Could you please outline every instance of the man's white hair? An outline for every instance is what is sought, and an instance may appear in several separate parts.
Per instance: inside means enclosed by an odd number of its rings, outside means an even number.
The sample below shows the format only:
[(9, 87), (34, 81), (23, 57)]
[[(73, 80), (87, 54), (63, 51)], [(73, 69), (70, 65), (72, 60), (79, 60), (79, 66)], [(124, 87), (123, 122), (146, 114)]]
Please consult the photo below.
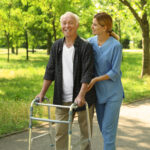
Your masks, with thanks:
[(71, 12), (67, 12), (60, 17), (60, 22), (62, 22), (62, 19), (67, 16), (69, 15), (70, 16), (74, 18), (77, 24), (79, 24), (79, 17), (75, 14)]

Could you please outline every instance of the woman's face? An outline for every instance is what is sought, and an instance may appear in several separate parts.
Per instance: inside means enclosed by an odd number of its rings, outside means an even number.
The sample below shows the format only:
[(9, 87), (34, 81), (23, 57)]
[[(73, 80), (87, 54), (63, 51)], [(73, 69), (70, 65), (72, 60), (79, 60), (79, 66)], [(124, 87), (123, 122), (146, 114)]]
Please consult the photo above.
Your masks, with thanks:
[(91, 26), (92, 30), (92, 33), (95, 35), (100, 35), (104, 33), (105, 31), (106, 33), (106, 26), (100, 25), (96, 19), (96, 18), (93, 19), (92, 28)]

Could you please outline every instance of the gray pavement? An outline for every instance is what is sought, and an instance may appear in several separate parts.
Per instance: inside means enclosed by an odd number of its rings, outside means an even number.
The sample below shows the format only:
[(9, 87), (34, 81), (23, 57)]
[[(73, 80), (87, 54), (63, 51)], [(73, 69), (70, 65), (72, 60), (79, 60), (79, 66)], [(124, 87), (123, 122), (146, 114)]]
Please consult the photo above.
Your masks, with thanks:
[[(150, 100), (144, 100), (132, 104), (126, 105), (122, 105), (120, 115), (118, 130), (117, 139), (116, 146), (117, 144), (117, 150), (150, 150)], [(28, 131), (27, 131), (1, 138), (0, 139), (0, 150), (28, 150)], [(96, 114), (94, 117), (93, 131), (92, 144), (92, 150), (102, 150), (103, 145), (102, 144), (102, 138), (100, 133), (99, 130), (96, 118)], [(32, 150), (51, 150), (49, 144), (49, 138), (50, 137), (46, 136), (40, 138), (33, 141), (32, 146)], [(73, 133), (72, 140), (73, 138), (73, 143), (79, 139), (79, 129), (76, 120), (73, 126)], [(44, 128), (39, 128), (33, 129), (33, 136), (38, 135), (45, 132), (49, 126), (45, 125)], [(73, 148), (73, 150), (79, 150), (79, 146)]]

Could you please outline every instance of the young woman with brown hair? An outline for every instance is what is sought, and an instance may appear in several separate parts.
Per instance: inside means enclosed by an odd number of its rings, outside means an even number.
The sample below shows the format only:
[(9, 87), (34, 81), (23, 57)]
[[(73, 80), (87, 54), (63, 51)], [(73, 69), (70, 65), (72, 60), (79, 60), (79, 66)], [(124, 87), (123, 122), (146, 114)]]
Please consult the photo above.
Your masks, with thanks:
[(99, 124), (100, 130), (102, 133), (103, 138), (104, 142), (104, 150), (115, 150), (116, 148), (115, 144), (117, 129), (120, 108), (124, 94), (122, 85), (121, 80), (121, 72), (120, 68), (122, 59), (122, 47), (118, 40), (118, 36), (113, 32), (112, 31), (112, 20), (111, 16), (104, 12), (100, 13), (98, 13), (94, 16), (92, 26), (92, 31), (95, 36), (88, 39), (91, 44), (92, 44), (94, 52), (95, 64), (95, 76), (91, 81), (88, 87), (88, 91), (89, 90), (95, 85), (97, 98), (96, 109), (98, 122)]

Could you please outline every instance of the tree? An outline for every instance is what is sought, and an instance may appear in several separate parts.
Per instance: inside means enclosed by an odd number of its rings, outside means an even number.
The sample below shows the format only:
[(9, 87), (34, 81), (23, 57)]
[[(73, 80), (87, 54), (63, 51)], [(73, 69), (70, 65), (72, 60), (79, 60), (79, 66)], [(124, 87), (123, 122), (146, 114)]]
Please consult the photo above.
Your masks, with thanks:
[(6, 38), (8, 51), (8, 56), (7, 61), (9, 62), (10, 47), (10, 41), (11, 27), (12, 20), (11, 19), (11, 15), (12, 3), (13, 2), (9, 1), (4, 2), (6, 1), (1, 1), (0, 5), (1, 11), (2, 28), (4, 29), (2, 29)]
[(20, 9), (19, 8), (19, 0), (1, 0), (0, 5), (0, 17), (1, 19), (0, 23), (2, 34), (3, 32), (5, 36), (7, 43), (6, 41), (7, 45), (6, 43), (8, 50), (8, 56), (7, 60), (9, 61), (9, 57), (10, 51), (9, 53), (10, 45), (13, 49), (15, 45), (17, 47), (19, 44), (19, 39), (21, 32), (21, 27), (20, 22), (21, 20), (19, 16), (21, 13)]
[(142, 77), (147, 74), (148, 75), (150, 75), (150, 45), (149, 43), (150, 39), (149, 35), (150, 29), (150, 25), (148, 20), (148, 16), (150, 1), (148, 0), (140, 0), (130, 1), (130, 2), (127, 0), (118, 0), (122, 3), (128, 7), (136, 19), (139, 24), (142, 31), (143, 47), (143, 62), (142, 71), (141, 75)]

